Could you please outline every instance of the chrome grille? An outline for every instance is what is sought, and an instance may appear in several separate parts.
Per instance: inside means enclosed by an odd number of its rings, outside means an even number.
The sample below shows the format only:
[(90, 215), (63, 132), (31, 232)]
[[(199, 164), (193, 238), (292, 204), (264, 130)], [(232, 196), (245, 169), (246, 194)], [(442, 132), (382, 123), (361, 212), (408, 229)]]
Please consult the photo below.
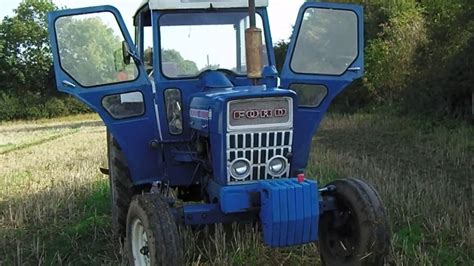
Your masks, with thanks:
[[(275, 156), (286, 156), (291, 150), (293, 133), (291, 129), (287, 130), (279, 130), (268, 132), (232, 132), (227, 134), (227, 161), (228, 171), (227, 180), (229, 184), (238, 184), (252, 182), (260, 180), (270, 179), (284, 177), (288, 177), (290, 166), (288, 162), (287, 171), (278, 177), (271, 176), (268, 172), (266, 163)], [(245, 158), (251, 163), (251, 170), (246, 178), (239, 179), (234, 178), (230, 173), (230, 166), (232, 162), (239, 158)]]

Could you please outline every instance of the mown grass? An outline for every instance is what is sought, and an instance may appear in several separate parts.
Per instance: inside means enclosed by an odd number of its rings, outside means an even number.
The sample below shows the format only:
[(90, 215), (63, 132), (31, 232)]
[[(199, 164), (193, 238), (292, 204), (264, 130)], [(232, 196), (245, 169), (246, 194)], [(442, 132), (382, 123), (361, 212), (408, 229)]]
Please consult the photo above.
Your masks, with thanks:
[(390, 215), (393, 234), (392, 245), (392, 261), (398, 265), (474, 265), (473, 199), (474, 179), (474, 128), (467, 124), (441, 124), (419, 120), (389, 117), (381, 115), (369, 115), (359, 114), (351, 116), (333, 115), (326, 119), (313, 144), (315, 148), (310, 162), (314, 174), (327, 177), (323, 181), (348, 175), (360, 177), (375, 185), (384, 201)]
[[(418, 121), (372, 115), (359, 115), (347, 116), (333, 115), (325, 120), (319, 133), (315, 139), (307, 176), (315, 176), (323, 182), (346, 176), (358, 176), (374, 184), (380, 192), (389, 212), (393, 232), (391, 261), (397, 265), (474, 265), (474, 234), (472, 223), (473, 198), (474, 132), (472, 126), (460, 125), (441, 126)], [(7, 137), (19, 147), (0, 155), (0, 265), (25, 264), (111, 265), (124, 264), (119, 241), (111, 237), (110, 202), (107, 177), (100, 174), (98, 168), (106, 165), (105, 130), (94, 116), (82, 117), (77, 119), (71, 118), (58, 122), (46, 120), (34, 125), (21, 122), (0, 125), (0, 134), (19, 134), (19, 138)], [(215, 226), (197, 230), (182, 228), (186, 246), (186, 257), (188, 264), (199, 265), (247, 264), (256, 265), (316, 265), (320, 263), (315, 244), (283, 249), (271, 249), (263, 245), (257, 228), (245, 225)], [(59, 137), (40, 142), (52, 129)]]
[(6, 122), (0, 123), (0, 154), (2, 154), (40, 144), (44, 142), (51, 141), (66, 135), (75, 133), (82, 127), (89, 125), (102, 125), (97, 115), (88, 114), (86, 115), (63, 117), (52, 120), (41, 119), (34, 121), (28, 121)]

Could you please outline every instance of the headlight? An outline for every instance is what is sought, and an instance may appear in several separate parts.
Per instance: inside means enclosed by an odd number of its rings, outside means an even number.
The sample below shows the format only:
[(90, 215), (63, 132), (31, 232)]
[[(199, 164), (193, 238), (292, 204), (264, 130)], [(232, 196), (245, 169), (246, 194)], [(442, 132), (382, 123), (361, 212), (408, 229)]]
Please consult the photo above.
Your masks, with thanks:
[(275, 177), (277, 177), (283, 175), (287, 170), (287, 160), (283, 157), (281, 156), (277, 156), (272, 158), (267, 165), (269, 174)]
[(232, 163), (230, 168), (231, 170), (231, 174), (235, 179), (242, 180), (246, 178), (249, 175), (250, 171), (250, 163), (248, 160), (244, 159), (238, 159), (233, 162)]

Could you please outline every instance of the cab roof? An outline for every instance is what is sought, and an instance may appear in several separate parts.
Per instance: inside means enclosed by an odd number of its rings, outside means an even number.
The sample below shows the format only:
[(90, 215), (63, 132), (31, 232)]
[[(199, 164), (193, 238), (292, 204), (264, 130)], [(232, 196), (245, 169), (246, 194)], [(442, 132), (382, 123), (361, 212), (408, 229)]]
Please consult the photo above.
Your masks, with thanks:
[[(165, 10), (188, 9), (206, 9), (211, 7), (216, 8), (229, 8), (244, 7), (248, 7), (248, 0), (144, 0), (140, 7), (142, 7), (147, 4), (151, 10)], [(256, 7), (268, 7), (268, 0), (255, 0)]]

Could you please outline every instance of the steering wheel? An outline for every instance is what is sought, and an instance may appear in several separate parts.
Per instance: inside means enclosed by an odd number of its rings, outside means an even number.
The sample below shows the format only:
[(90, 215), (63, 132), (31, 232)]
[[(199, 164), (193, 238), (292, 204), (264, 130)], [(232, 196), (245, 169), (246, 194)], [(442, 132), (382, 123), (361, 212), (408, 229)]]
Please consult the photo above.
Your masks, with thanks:
[(198, 77), (199, 77), (200, 80), (204, 74), (214, 71), (215, 71), (223, 73), (224, 75), (228, 80), (231, 84), (235, 85), (236, 75), (238, 75), (234, 72), (230, 70), (226, 69), (219, 68), (219, 69), (212, 70), (214, 69), (208, 69), (200, 73)]
[(231, 79), (235, 79), (236, 75), (236, 73), (228, 69), (224, 69), (220, 68), (215, 70), (223, 73)]

